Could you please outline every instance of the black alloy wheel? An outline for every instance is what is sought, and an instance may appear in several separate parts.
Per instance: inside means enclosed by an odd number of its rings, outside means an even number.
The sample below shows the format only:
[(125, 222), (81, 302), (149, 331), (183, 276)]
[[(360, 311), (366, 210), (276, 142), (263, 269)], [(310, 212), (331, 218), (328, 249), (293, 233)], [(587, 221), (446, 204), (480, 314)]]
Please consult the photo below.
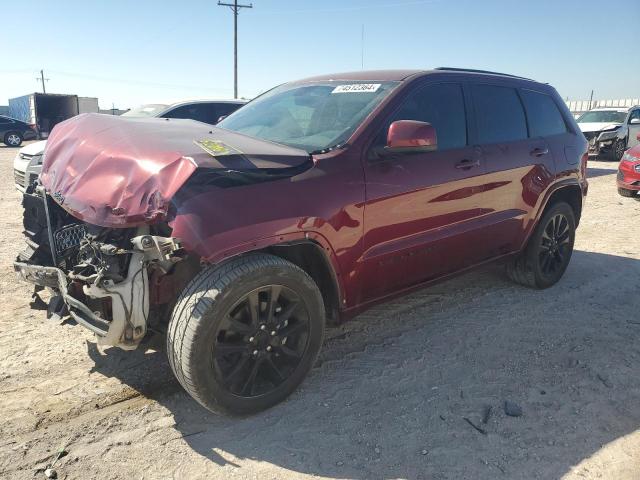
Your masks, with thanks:
[(250, 292), (244, 296), (231, 307), (220, 324), (212, 351), (213, 367), (222, 384), (234, 395), (247, 398), (266, 394), (277, 388), (293, 373), (300, 363), (308, 344), (310, 330), (309, 313), (297, 293), (291, 289), (280, 285), (266, 285)]
[(203, 406), (216, 413), (243, 415), (258, 412), (279, 403), (292, 393), (304, 379), (313, 366), (321, 348), (324, 334), (325, 312), (323, 297), (316, 283), (307, 273), (293, 263), (273, 255), (262, 253), (253, 253), (203, 268), (185, 288), (179, 297), (173, 310), (167, 333), (167, 352), (170, 365), (178, 380), (188, 393)]
[(571, 242), (571, 234), (569, 221), (562, 213), (558, 213), (550, 218), (541, 235), (538, 256), (539, 266), (542, 273), (547, 276), (553, 276), (564, 267), (566, 268), (572, 247)]
[(540, 289), (548, 288), (558, 282), (563, 275), (569, 264), (572, 255), (575, 238), (576, 218), (573, 208), (565, 202), (560, 201), (549, 206), (536, 226), (528, 241), (526, 248), (518, 255), (507, 263), (506, 268), (508, 276), (515, 282), (528, 287)]

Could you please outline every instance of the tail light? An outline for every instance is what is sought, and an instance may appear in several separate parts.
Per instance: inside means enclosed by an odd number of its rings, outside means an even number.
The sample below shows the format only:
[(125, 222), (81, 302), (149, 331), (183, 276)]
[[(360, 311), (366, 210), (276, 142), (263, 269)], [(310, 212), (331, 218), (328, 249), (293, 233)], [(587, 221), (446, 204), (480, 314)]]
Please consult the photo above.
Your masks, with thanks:
[(588, 153), (586, 152), (585, 152), (582, 157), (581, 160), (581, 174), (583, 178), (586, 178), (587, 168), (588, 157)]
[(29, 126), (32, 130), (37, 131), (37, 124), (29, 124)]

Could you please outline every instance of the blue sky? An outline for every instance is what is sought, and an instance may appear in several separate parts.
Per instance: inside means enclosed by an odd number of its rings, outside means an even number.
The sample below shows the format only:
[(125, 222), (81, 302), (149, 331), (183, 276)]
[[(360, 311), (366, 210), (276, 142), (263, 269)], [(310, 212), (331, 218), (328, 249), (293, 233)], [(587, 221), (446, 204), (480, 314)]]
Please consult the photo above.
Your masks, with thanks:
[[(618, 0), (614, 8), (605, 1), (579, 0), (342, 0), (253, 0), (254, 9), (242, 9), (239, 20), (239, 94), (250, 98), (279, 83), (316, 74), (361, 69), (361, 29), (364, 24), (364, 69), (391, 68), (428, 68), (438, 66), (459, 66), (509, 72), (553, 84), (564, 98), (586, 99), (594, 88), (596, 98), (640, 97), (640, 0)], [(98, 97), (102, 108), (130, 107), (143, 103), (205, 97), (231, 98), (233, 94), (233, 26), (231, 9), (216, 6), (217, 0), (108, 0), (20, 0), (18, 17), (4, 17), (0, 35), (3, 54), (0, 64), (0, 104), (7, 104), (6, 99), (41, 89), (35, 78), (40, 68), (45, 70), (48, 91)], [(12, 54), (6, 46), (12, 46), (17, 50)]]

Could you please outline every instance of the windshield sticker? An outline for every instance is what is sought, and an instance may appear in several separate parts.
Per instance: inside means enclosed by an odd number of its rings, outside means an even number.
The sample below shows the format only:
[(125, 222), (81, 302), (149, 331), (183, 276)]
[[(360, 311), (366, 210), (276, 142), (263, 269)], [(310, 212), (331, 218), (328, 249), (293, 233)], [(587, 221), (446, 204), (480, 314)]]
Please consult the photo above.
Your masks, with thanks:
[(220, 141), (205, 139), (197, 141), (194, 141), (194, 143), (208, 153), (213, 156), (223, 156), (228, 155), (241, 154), (242, 152)]
[(332, 94), (339, 93), (367, 93), (376, 92), (381, 85), (382, 84), (347, 84), (345, 85), (339, 85), (333, 89)]

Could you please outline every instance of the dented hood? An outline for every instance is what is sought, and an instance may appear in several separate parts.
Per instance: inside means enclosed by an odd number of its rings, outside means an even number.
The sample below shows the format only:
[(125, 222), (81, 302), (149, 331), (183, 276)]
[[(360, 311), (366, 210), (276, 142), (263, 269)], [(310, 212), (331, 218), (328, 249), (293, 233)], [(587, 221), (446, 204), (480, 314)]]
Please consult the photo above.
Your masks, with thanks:
[(53, 130), (46, 145), (41, 182), (53, 199), (74, 216), (88, 223), (105, 227), (125, 227), (155, 222), (164, 218), (172, 198), (196, 169), (241, 175), (253, 175), (264, 172), (269, 175), (311, 163), (311, 156), (305, 151), (268, 142), (191, 120), (127, 118), (100, 114), (83, 114), (58, 124)]

